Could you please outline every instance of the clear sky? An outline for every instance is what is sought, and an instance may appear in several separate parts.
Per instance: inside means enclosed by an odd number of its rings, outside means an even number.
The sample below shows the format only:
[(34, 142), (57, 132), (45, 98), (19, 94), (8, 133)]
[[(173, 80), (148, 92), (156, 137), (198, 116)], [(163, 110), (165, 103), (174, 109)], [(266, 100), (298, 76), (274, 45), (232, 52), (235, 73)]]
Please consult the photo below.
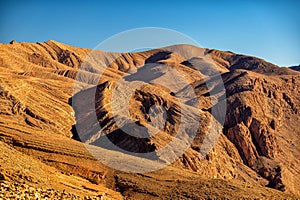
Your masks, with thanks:
[(6, 1), (0, 0), (0, 43), (7, 43), (14, 39), (18, 41), (35, 42), (46, 41), (52, 39), (61, 42), (81, 47), (93, 48), (100, 42), (113, 35), (126, 30), (141, 27), (162, 27), (176, 30), (193, 38), (203, 47), (212, 48), (257, 56), (281, 66), (300, 65), (300, 0), (279, 1), (275, 0), (229, 1), (187, 1), (160, 1), (156, 0), (146, 1), (116, 1), (110, 0), (62, 1), (55, 0), (49, 1), (35, 1), (31, 0), (25, 1)]

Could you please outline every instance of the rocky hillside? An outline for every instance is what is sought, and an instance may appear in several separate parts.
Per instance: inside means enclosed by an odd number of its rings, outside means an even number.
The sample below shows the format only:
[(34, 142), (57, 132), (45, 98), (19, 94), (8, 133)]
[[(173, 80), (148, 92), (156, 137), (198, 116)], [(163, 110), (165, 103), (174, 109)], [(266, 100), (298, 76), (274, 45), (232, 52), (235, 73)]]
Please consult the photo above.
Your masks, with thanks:
[[(43, 192), (50, 191), (65, 190), (65, 194), (60, 192), (56, 194), (84, 198), (107, 198), (115, 199), (160, 198), (164, 197), (172, 199), (217, 197), (234, 198), (297, 198), (292, 194), (299, 195), (300, 167), (299, 131), (296, 123), (300, 121), (300, 72), (287, 68), (281, 68), (261, 59), (233, 53), (192, 47), (188, 45), (179, 45), (142, 52), (130, 53), (111, 53), (78, 48), (52, 41), (40, 43), (19, 43), (14, 41), (10, 44), (0, 44), (0, 128), (1, 152), (0, 167), (5, 187), (22, 187), (26, 184)], [(116, 146), (132, 153), (153, 153), (158, 161), (172, 162), (171, 165), (157, 171), (144, 174), (129, 174), (113, 169), (98, 161), (90, 150), (98, 145), (105, 156), (123, 159), (121, 163), (114, 163), (114, 166), (130, 164), (129, 160), (134, 160), (131, 156), (106, 147), (102, 133)], [(196, 116), (200, 117), (200, 123), (194, 127), (197, 133), (191, 144), (177, 160), (170, 160), (160, 153), (165, 145), (173, 140), (179, 144), (185, 139), (176, 137), (181, 123), (187, 127)], [(114, 104), (111, 100), (116, 91), (123, 91), (119, 80), (144, 82), (134, 92), (129, 99), (129, 117), (120, 104)], [(207, 155), (201, 156), (204, 139), (208, 132), (217, 135), (215, 145)], [(171, 89), (165, 87), (176, 74), (167, 75), (166, 68), (174, 70), (186, 78)], [(188, 85), (192, 87), (197, 104), (190, 100), (178, 101), (190, 93)], [(136, 127), (142, 127), (147, 133), (148, 138), (142, 138)], [(131, 120), (123, 126), (116, 121), (116, 116), (122, 121)], [(206, 56), (216, 68), (212, 69), (208, 67)], [(126, 99), (126, 94), (117, 93), (119, 99)], [(216, 79), (216, 71), (220, 73), (222, 83)], [(22, 170), (15, 162), (25, 166), (29, 170)], [(226, 110), (222, 119), (222, 114), (213, 111)], [(42, 166), (41, 171), (33, 170), (38, 166)], [(152, 131), (158, 127), (159, 131), (153, 135)], [(202, 196), (198, 190), (205, 191)], [(154, 185), (160, 185), (159, 191)], [(87, 59), (88, 55), (95, 59)], [(176, 150), (170, 153), (176, 155)], [(26, 160), (33, 160), (29, 164)]]

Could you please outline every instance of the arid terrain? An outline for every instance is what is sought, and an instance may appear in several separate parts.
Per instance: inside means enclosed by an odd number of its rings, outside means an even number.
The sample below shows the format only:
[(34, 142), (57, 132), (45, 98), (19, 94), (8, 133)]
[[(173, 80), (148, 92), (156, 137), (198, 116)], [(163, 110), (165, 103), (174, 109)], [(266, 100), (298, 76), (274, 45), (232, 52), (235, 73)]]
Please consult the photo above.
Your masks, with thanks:
[[(299, 66), (291, 67), (280, 67), (259, 58), (222, 51), (198, 48), (187, 45), (178, 45), (141, 52), (125, 53), (114, 53), (74, 47), (51, 40), (46, 42), (30, 43), (13, 41), (9, 44), (0, 44), (0, 184), (0, 199), (27, 199), (31, 197), (43, 199), (209, 199), (299, 199), (300, 192), (300, 128), (300, 77)], [(171, 164), (155, 171), (143, 173), (130, 173), (118, 169), (136, 162), (134, 156), (106, 148), (100, 133), (121, 149), (136, 153), (154, 152), (158, 159), (164, 161), (165, 157), (157, 153), (172, 140), (180, 140), (174, 136), (180, 129), (179, 123), (189, 124), (189, 119), (198, 113), (201, 119), (196, 128), (197, 132), (189, 148)], [(145, 76), (150, 79), (136, 89), (129, 99), (129, 113), (132, 123), (122, 127), (115, 121), (115, 117), (126, 118), (121, 106), (117, 104), (117, 108), (111, 105), (119, 80), (144, 80)], [(186, 83), (193, 89), (198, 108), (192, 106), (191, 100), (180, 103), (177, 98), (188, 94), (189, 86), (179, 83), (174, 91), (158, 83), (167, 83), (172, 77), (162, 78), (166, 73), (165, 68), (173, 69), (185, 78)], [(155, 116), (161, 115), (161, 110), (155, 109), (153, 105), (158, 105), (166, 111), (166, 120), (158, 133), (148, 138), (136, 137), (126, 134), (125, 129), (135, 134), (140, 134), (133, 127), (146, 127), (150, 134), (150, 128), (155, 126)], [(207, 155), (199, 156), (208, 131), (217, 135), (214, 145)], [(114, 164), (116, 169), (98, 160), (93, 151), (99, 150), (110, 159), (122, 161)], [(210, 58), (215, 70), (206, 67), (205, 56)], [(87, 62), (87, 58), (92, 52), (93, 62)], [(214, 80), (217, 71), (221, 80)], [(160, 75), (148, 77), (154, 71)], [(118, 98), (123, 99), (122, 93), (118, 93)], [(217, 111), (224, 110), (224, 117)], [(191, 56), (185, 56), (184, 52), (189, 52)], [(150, 169), (153, 162), (149, 162)]]

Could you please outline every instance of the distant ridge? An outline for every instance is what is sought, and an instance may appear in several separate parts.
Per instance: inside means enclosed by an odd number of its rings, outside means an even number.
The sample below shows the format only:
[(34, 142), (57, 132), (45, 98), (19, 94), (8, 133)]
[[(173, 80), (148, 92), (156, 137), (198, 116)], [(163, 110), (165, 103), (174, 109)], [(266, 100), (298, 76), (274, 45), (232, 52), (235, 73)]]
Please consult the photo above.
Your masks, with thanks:
[(296, 66), (289, 67), (292, 69), (298, 71), (300, 71), (300, 65)]

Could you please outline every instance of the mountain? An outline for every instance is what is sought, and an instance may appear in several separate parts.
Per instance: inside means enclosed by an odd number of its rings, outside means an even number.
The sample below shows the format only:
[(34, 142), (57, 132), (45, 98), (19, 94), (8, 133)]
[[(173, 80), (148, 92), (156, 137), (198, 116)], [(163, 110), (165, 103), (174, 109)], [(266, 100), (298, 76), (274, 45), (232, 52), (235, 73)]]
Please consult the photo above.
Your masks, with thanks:
[(296, 66), (289, 67), (294, 70), (300, 71), (300, 65)]
[[(79, 198), (86, 196), (111, 199), (166, 198), (170, 199), (229, 198), (296, 198), (299, 194), (300, 168), (299, 131), (298, 127), (300, 107), (300, 72), (289, 68), (282, 68), (258, 58), (227, 52), (200, 48), (187, 45), (177, 45), (143, 52), (125, 53), (113, 53), (74, 47), (51, 40), (47, 42), (35, 43), (14, 42), (0, 45), (0, 103), (0, 138), (1, 142), (0, 181), (8, 188), (18, 187), (23, 188), (30, 186), (43, 195), (48, 195), (48, 190), (66, 198), (73, 195)], [(176, 133), (180, 132), (183, 126), (188, 133), (195, 133), (191, 141), (185, 137), (177, 137)], [(169, 149), (167, 156), (163, 153), (164, 148), (170, 141), (174, 142), (176, 148)], [(154, 170), (142, 172), (141, 163)], [(125, 151), (117, 151), (109, 146), (109, 142)], [(207, 137), (214, 145), (205, 146)], [(125, 173), (129, 169), (140, 173)], [(147, 155), (152, 157), (140, 157), (135, 155)], [(97, 161), (97, 156), (101, 157), (101, 162)], [(193, 125), (194, 120), (201, 123)], [(171, 163), (161, 167), (162, 163)], [(67, 194), (57, 192), (65, 190)], [(191, 146), (184, 146), (187, 141)], [(170, 84), (176, 79), (176, 84)], [(99, 151), (102, 155), (95, 155)]]

